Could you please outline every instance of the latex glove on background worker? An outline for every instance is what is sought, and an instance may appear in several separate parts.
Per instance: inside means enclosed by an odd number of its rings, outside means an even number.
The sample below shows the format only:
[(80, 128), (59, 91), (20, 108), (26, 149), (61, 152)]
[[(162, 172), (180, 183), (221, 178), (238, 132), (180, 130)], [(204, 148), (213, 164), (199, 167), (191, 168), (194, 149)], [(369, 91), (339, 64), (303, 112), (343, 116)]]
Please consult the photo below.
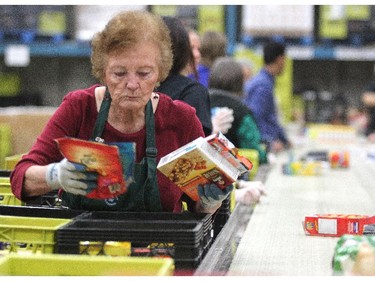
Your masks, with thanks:
[(235, 196), (236, 202), (246, 205), (251, 205), (255, 204), (259, 202), (261, 197), (266, 194), (264, 184), (260, 181), (250, 181), (238, 180), (237, 183), (237, 187), (234, 192), (235, 192)]
[(211, 109), (212, 115), (211, 119), (213, 127), (213, 134), (220, 132), (224, 134), (226, 134), (228, 131), (232, 126), (233, 120), (234, 122), (233, 110), (228, 108), (228, 107), (219, 107)]

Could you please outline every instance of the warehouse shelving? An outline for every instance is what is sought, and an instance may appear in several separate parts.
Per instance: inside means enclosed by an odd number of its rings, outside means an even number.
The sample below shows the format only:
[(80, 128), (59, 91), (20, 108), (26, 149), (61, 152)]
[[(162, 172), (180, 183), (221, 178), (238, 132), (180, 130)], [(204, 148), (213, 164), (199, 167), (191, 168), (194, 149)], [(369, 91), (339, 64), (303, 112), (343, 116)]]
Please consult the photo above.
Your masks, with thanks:
[(4, 55), (6, 48), (12, 45), (24, 45), (29, 47), (30, 56), (55, 57), (89, 57), (91, 53), (90, 45), (86, 42), (68, 41), (63, 41), (65, 42), (55, 44), (50, 42), (35, 42), (27, 44), (23, 44), (18, 42), (0, 43), (0, 55)]

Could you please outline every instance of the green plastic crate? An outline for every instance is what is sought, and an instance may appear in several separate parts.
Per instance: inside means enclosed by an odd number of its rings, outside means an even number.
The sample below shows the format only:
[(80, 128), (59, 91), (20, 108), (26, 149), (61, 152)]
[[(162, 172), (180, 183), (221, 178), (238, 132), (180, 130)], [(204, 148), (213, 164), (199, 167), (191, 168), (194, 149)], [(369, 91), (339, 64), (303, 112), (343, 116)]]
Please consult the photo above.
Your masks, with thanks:
[(18, 255), (12, 254), (0, 259), (0, 275), (35, 276), (119, 276), (123, 275), (130, 276), (172, 276), (174, 272), (174, 261), (170, 258), (132, 257), (117, 257), (95, 256), (65, 255), (54, 255), (50, 254), (38, 255)]
[(7, 253), (23, 251), (34, 253), (54, 253), (55, 238), (55, 234), (58, 228), (70, 222), (72, 219), (59, 219), (51, 218), (29, 217), (6, 216), (0, 215), (0, 242), (4, 242), (8, 244), (7, 249), (1, 251)]

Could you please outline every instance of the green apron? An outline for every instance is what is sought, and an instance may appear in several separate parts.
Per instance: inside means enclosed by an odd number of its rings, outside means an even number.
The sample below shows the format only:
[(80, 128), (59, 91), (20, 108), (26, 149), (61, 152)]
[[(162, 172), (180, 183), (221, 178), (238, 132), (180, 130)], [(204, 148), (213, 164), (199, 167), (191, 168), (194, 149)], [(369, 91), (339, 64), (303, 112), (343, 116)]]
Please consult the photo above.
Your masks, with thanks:
[[(140, 163), (134, 163), (134, 180), (131, 184), (127, 186), (127, 192), (114, 198), (102, 200), (92, 199), (86, 197), (63, 192), (62, 196), (63, 204), (72, 209), (99, 210), (128, 211), (133, 211), (142, 212), (146, 211), (155, 212), (162, 211), (156, 173), (156, 160), (157, 150), (155, 144), (155, 139), (154, 118), (151, 100), (147, 103), (145, 112), (146, 114), (146, 155)], [(108, 116), (109, 110), (111, 103), (111, 98), (107, 89), (99, 111), (91, 140), (101, 142), (105, 141), (101, 138)]]

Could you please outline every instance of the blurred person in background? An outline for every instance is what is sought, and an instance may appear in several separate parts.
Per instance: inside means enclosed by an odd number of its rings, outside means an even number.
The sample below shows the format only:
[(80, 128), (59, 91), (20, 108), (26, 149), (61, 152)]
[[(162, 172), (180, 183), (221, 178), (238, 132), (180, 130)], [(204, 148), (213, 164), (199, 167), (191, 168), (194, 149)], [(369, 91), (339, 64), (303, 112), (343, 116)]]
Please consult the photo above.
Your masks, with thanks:
[[(193, 212), (214, 213), (228, 196), (233, 188), (231, 184), (223, 190), (213, 184), (198, 187), (199, 198), (197, 202), (193, 201), (156, 168), (159, 161), (164, 156), (199, 137), (204, 137), (203, 128), (192, 107), (182, 101), (175, 101), (165, 94), (154, 92), (155, 86), (166, 78), (172, 66), (173, 56), (169, 31), (161, 18), (146, 11), (126, 11), (115, 15), (100, 32), (96, 33), (92, 41), (92, 73), (101, 82), (86, 89), (80, 89), (68, 93), (37, 139), (30, 151), (21, 158), (10, 176), (12, 191), (18, 199), (25, 201), (58, 190), (64, 206), (75, 209), (92, 210), (124, 211), (181, 212), (183, 200), (187, 203), (188, 209)], [(72, 163), (62, 156), (55, 140), (64, 137), (70, 137), (107, 143), (133, 142), (136, 146), (136, 158), (133, 177), (134, 181), (127, 186), (127, 192), (116, 197), (100, 200), (87, 198), (88, 192), (97, 185), (97, 175), (86, 171), (83, 166)]]
[(250, 59), (246, 58), (235, 58), (241, 65), (243, 67), (244, 83), (244, 84), (252, 78), (254, 74), (254, 65), (252, 61)]
[[(375, 81), (372, 81), (367, 87), (364, 93), (362, 94), (361, 99), (366, 111), (368, 121), (367, 123), (367, 127), (365, 133), (369, 141), (374, 142), (375, 142)], [(373, 74), (375, 78), (375, 64), (374, 66), (374, 72)]]
[(185, 75), (191, 79), (199, 81), (198, 73), (197, 71), (197, 67), (200, 63), (201, 59), (201, 55), (200, 51), (201, 43), (200, 37), (197, 31), (191, 28), (188, 28), (187, 31), (188, 31), (189, 39), (190, 44), (194, 60), (194, 63), (192, 63), (188, 64), (184, 71)]
[(208, 89), (196, 81), (185, 76), (186, 74), (186, 69), (195, 69), (195, 63), (200, 57), (198, 48), (194, 52), (191, 46), (190, 39), (186, 29), (178, 18), (165, 16), (163, 20), (169, 29), (172, 42), (173, 58), (173, 64), (170, 72), (168, 76), (160, 85), (156, 90), (168, 95), (173, 99), (181, 100), (187, 103), (196, 109), (196, 113), (202, 124), (206, 136), (220, 131), (223, 132), (227, 132), (230, 127), (233, 120), (233, 112), (229, 112), (227, 111), (217, 115), (213, 119), (211, 116), (211, 109)]
[(196, 114), (201, 122), (206, 136), (212, 134), (212, 126), (210, 110), (210, 103), (208, 89), (196, 81), (186, 77), (186, 71), (187, 67), (195, 68), (194, 56), (190, 45), (188, 33), (182, 23), (178, 18), (174, 17), (164, 16), (163, 20), (169, 30), (172, 43), (173, 61), (172, 67), (167, 77), (156, 89), (156, 91), (164, 93), (171, 97), (174, 100), (181, 100), (195, 108)]
[[(224, 135), (238, 148), (245, 148), (257, 150), (259, 154), (259, 164), (267, 163), (267, 154), (265, 148), (261, 143), (261, 138), (260, 133), (252, 113), (250, 109), (243, 103), (243, 86), (244, 78), (242, 65), (233, 58), (229, 57), (221, 57), (216, 59), (212, 66), (209, 81), (209, 90), (211, 102), (211, 109), (217, 110), (223, 107), (229, 107), (234, 113), (234, 120), (230, 129)], [(246, 180), (244, 181), (237, 181), (238, 189), (249, 188), (248, 192), (254, 192), (253, 198), (256, 203), (259, 199), (261, 194), (263, 194), (264, 188), (261, 182), (250, 182)], [(241, 194), (241, 191), (236, 190), (235, 195)]]
[(274, 90), (275, 86), (275, 78), (282, 73), (284, 69), (286, 56), (285, 51), (285, 45), (277, 42), (270, 41), (263, 46), (263, 53), (264, 67), (249, 81), (245, 85), (245, 94), (244, 101), (253, 113), (261, 134), (261, 140), (267, 147), (267, 149), (273, 153), (277, 153), (286, 149), (290, 148), (291, 144), (284, 130), (279, 121), (278, 112), (275, 100)]
[[(172, 43), (172, 50), (174, 55), (172, 67), (168, 76), (160, 85), (156, 90), (160, 92), (168, 94), (171, 98), (181, 100), (189, 104), (197, 110), (197, 115), (201, 121), (206, 135), (219, 132), (226, 133), (232, 127), (232, 123), (234, 119), (233, 115), (233, 111), (226, 107), (218, 114), (212, 117), (212, 129), (205, 125), (209, 117), (211, 121), (211, 106), (208, 91), (208, 89), (196, 81), (184, 76), (185, 70), (190, 66), (195, 67), (196, 58), (200, 55), (194, 57), (194, 53), (191, 47), (190, 39), (187, 31), (180, 20), (178, 18), (165, 16), (163, 20), (169, 29)], [(249, 204), (259, 201), (261, 194), (263, 194), (263, 190), (259, 183), (252, 183), (252, 187), (246, 186), (242, 180), (240, 187), (247, 187), (242, 190), (235, 190), (235, 197), (238, 202)]]
[(198, 74), (199, 82), (206, 87), (208, 87), (208, 83), (210, 74), (210, 69), (216, 58), (226, 56), (227, 43), (227, 39), (224, 33), (213, 31), (206, 31), (203, 35), (201, 39), (201, 45), (200, 49), (201, 57), (201, 61), (197, 68)]

